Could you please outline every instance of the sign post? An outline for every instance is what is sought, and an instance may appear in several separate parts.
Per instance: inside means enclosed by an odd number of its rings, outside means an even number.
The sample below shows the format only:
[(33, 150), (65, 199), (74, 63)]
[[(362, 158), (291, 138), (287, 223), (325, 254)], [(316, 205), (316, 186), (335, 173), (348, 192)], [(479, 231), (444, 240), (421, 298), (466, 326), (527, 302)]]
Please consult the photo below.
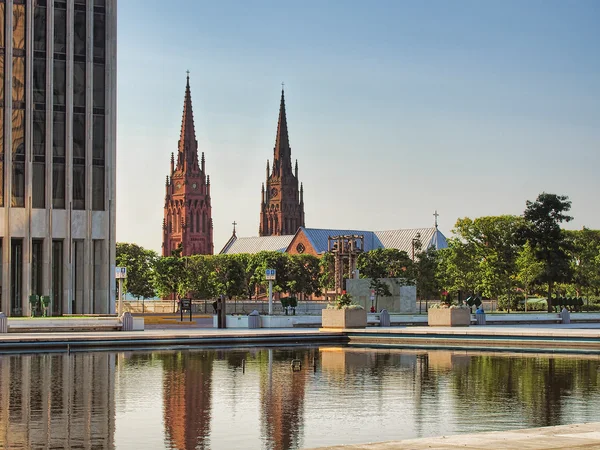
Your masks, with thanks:
[(375, 290), (371, 290), (370, 292), (371, 308), (371, 312), (375, 312), (374, 309), (375, 309), (373, 303), (375, 299)]
[(117, 312), (118, 316), (121, 316), (123, 312), (122, 309), (122, 298), (123, 280), (127, 278), (127, 267), (115, 267), (115, 277), (118, 281), (118, 305)]
[(276, 270), (274, 269), (266, 269), (265, 273), (266, 277), (266, 280), (269, 281), (269, 286), (268, 293), (269, 299), (268, 314), (272, 316), (273, 310), (273, 282), (276, 278)]

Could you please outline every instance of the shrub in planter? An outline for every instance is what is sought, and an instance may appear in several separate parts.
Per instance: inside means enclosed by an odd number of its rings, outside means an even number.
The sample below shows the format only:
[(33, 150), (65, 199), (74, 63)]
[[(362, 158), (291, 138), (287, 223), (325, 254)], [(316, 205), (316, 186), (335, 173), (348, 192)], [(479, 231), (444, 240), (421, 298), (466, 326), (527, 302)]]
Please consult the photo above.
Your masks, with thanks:
[(338, 296), (335, 302), (331, 304), (328, 304), (327, 308), (322, 310), (322, 324), (323, 328), (365, 328), (367, 323), (367, 311), (360, 305), (352, 303), (352, 298), (350, 294), (343, 293), (342, 295)]

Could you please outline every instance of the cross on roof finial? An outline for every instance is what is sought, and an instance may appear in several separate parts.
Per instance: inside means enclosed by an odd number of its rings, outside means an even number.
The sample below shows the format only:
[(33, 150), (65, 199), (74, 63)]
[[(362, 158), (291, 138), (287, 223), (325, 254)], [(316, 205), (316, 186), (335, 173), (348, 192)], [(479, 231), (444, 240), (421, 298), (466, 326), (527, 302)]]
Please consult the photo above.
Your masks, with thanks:
[(434, 213), (435, 214), (433, 214), (435, 218), (435, 227), (437, 230), (438, 226), (438, 217), (439, 215), (436, 209)]
[(284, 82), (281, 83), (282, 87), (282, 92), (284, 89)]
[(235, 236), (236, 232), (236, 228), (235, 228), (237, 224), (237, 222), (235, 221), (232, 223), (233, 227), (233, 233)]

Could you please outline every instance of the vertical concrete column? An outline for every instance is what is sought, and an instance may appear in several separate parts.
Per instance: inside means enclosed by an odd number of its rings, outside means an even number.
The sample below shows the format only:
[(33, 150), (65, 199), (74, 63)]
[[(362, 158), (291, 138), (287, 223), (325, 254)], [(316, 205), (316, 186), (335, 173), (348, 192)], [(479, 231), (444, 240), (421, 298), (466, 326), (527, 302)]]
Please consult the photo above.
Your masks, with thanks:
[(73, 146), (73, 59), (74, 37), (74, 3), (68, 0), (66, 14), (66, 41), (67, 45), (66, 66), (66, 112), (65, 119), (66, 123), (65, 138), (65, 207), (67, 211), (67, 220), (66, 235), (63, 250), (63, 302), (62, 309), (63, 313), (72, 313), (73, 280), (72, 247), (73, 211), (72, 198), (73, 186), (73, 158), (72, 160)]
[(92, 150), (93, 142), (93, 29), (93, 2), (88, 1), (86, 15), (86, 90), (85, 131), (86, 140), (85, 145), (85, 158), (86, 162), (85, 175), (86, 184), (85, 189), (86, 228), (84, 244), (84, 276), (83, 289), (84, 293), (83, 304), (83, 311), (85, 314), (93, 312), (95, 307), (94, 288), (94, 258), (93, 237), (92, 186), (92, 162), (93, 154)]
[(12, 0), (6, 0), (5, 9), (5, 29), (10, 31), (5, 36), (5, 58), (4, 71), (5, 79), (4, 136), (5, 147), (4, 148), (4, 211), (5, 215), (4, 220), (5, 229), (3, 241), (4, 255), (3, 280), (6, 279), (5, 284), (3, 281), (2, 296), (3, 309), (7, 315), (11, 316), (11, 276), (12, 272), (10, 263), (11, 259), (11, 203), (12, 181), (12, 142), (12, 60), (13, 50), (12, 39), (13, 17), (13, 4)]

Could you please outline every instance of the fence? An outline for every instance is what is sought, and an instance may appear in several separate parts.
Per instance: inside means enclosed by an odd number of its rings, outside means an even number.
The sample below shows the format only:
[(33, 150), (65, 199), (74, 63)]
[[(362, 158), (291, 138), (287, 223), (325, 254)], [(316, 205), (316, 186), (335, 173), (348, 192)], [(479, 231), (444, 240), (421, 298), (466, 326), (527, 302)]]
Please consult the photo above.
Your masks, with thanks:
[[(155, 300), (153, 301), (127, 301), (123, 302), (123, 310), (133, 313), (173, 313), (179, 310), (177, 303), (172, 301)], [(246, 315), (255, 310), (262, 314), (267, 314), (269, 309), (268, 301), (234, 300), (227, 300), (226, 305), (227, 314), (242, 314)], [(299, 301), (295, 311), (295, 315), (320, 315), (322, 309), (326, 308), (328, 302), (320, 301)], [(216, 300), (192, 300), (192, 312), (197, 313), (214, 314), (213, 303)], [(273, 313), (282, 315), (285, 314), (284, 309), (279, 301), (273, 300)], [(291, 308), (287, 314), (293, 314)]]

